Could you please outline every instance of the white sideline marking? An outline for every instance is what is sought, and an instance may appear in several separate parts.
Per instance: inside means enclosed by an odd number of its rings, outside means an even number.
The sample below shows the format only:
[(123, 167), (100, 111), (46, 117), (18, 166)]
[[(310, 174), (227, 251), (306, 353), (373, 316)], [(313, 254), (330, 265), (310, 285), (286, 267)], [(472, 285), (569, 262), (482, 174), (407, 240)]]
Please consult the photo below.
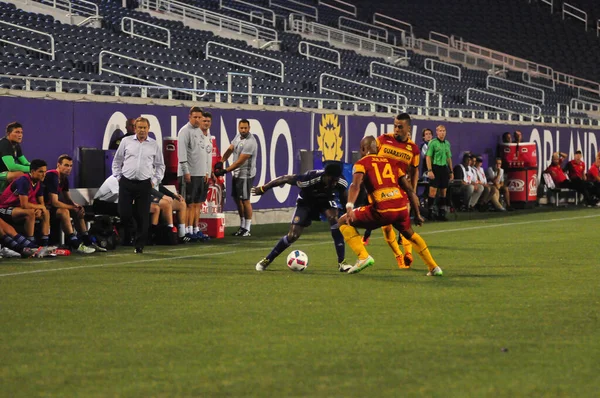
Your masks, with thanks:
[[(166, 257), (147, 259), (142, 259), (134, 261), (128, 261), (117, 263), (108, 263), (92, 265), (87, 265), (49, 269), (36, 270), (12, 273), (0, 274), (0, 277), (12, 276), (30, 274), (62, 271), (65, 270), (82, 269), (103, 267), (109, 265), (121, 265), (145, 263), (160, 261), (168, 261), (210, 256), (227, 255), (237, 253), (237, 251), (225, 251), (223, 252), (198, 254), (192, 255), (172, 257)], [(426, 235), (442, 233), (469, 231), (483, 229), (520, 225), (524, 225), (562, 221), (567, 221), (581, 219), (595, 218), (600, 217), (600, 213), (595, 215), (572, 217), (520, 222), (489, 225), (435, 231), (423, 232), (422, 235)], [(245, 251), (258, 251), (271, 249), (272, 246), (264, 248), (259, 248), (245, 249)], [(332, 243), (328, 241), (311, 244), (307, 246), (314, 246)], [(240, 245), (238, 244), (233, 244), (229, 246)]]

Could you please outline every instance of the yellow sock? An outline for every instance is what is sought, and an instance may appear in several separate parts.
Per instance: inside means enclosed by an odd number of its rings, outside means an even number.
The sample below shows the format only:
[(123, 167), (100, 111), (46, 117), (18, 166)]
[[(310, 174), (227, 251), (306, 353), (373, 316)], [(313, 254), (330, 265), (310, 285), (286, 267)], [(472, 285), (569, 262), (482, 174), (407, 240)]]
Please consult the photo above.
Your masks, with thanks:
[(398, 244), (396, 239), (396, 235), (394, 231), (394, 229), (391, 225), (387, 225), (387, 226), (382, 227), (382, 230), (384, 238), (393, 252), (395, 256), (396, 257), (401, 256), (403, 255)]
[(403, 236), (401, 234), (401, 241), (404, 251), (405, 254), (412, 254), (412, 243)]
[(437, 264), (431, 255), (425, 241), (423, 239), (418, 233), (414, 233), (411, 238), (410, 241), (414, 244), (418, 251), (418, 254), (428, 267), (431, 272), (437, 265)]
[(360, 260), (366, 259), (369, 255), (362, 241), (362, 239), (355, 228), (351, 226), (347, 225), (340, 226), (340, 230), (346, 242), (357, 256)]

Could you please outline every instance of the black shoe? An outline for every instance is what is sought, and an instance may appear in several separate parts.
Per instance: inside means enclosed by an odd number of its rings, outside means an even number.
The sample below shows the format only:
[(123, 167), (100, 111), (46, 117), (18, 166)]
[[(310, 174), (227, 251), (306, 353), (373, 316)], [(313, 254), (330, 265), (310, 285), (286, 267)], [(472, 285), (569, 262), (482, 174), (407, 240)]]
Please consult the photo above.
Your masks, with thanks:
[(143, 254), (143, 248), (136, 248), (134, 252), (136, 254)]
[(241, 228), (240, 226), (239, 230), (234, 233), (233, 236), (250, 236), (248, 231), (244, 228)]

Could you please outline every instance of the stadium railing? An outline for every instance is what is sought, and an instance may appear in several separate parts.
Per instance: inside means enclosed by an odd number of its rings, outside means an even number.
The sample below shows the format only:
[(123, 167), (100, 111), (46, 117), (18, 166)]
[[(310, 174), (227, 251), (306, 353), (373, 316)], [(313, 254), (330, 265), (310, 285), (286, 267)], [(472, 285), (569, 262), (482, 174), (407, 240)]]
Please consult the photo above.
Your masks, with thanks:
[(15, 46), (19, 47), (42, 54), (47, 55), (53, 60), (55, 59), (55, 41), (52, 35), (42, 31), (33, 29), (4, 21), (0, 20), (0, 24), (14, 28), (19, 29), (26, 31), (35, 33), (49, 38), (50, 49), (46, 50), (25, 45), (19, 43), (15, 40), (0, 38), (0, 42), (6, 43)]
[[(285, 81), (285, 66), (283, 62), (277, 59), (241, 49), (214, 41), (208, 41), (205, 46), (206, 49), (205, 54), (206, 59), (212, 59), (243, 67), (249, 69), (268, 75), (276, 77), (283, 82)], [(253, 66), (251, 62), (241, 62), (245, 59), (248, 60), (248, 56), (252, 57), (256, 60), (260, 60), (260, 64)], [(273, 67), (273, 70), (279, 69), (278, 73), (267, 70), (268, 66)], [(237, 60), (233, 55), (234, 53), (243, 54), (245, 57), (237, 57)], [(219, 53), (217, 49), (227, 49), (228, 53)], [(232, 54), (232, 59), (227, 58), (227, 54)], [(270, 65), (265, 63), (269, 61)]]
[[(510, 80), (495, 76), (489, 74), (486, 78), (486, 88), (501, 91), (524, 98), (536, 101), (545, 104), (545, 94), (544, 90)], [(507, 87), (515, 86), (529, 90), (529, 93), (524, 92), (519, 90), (512, 90)]]
[[(466, 100), (467, 104), (475, 104), (499, 110), (510, 113), (517, 113), (526, 116), (532, 120), (539, 120), (542, 116), (541, 108), (539, 106), (523, 101), (518, 100), (502, 95), (471, 87), (467, 89), (467, 95)], [(519, 112), (515, 112), (510, 109), (503, 107), (499, 102), (495, 102), (494, 99), (498, 99), (502, 101), (521, 105), (525, 108), (531, 109), (529, 113)], [(492, 97), (491, 100), (486, 101), (486, 97)], [(479, 96), (475, 95), (479, 94)]]
[(320, 6), (327, 7), (352, 16), (357, 17), (357, 8), (355, 5), (345, 2), (341, 0), (329, 0), (326, 2), (323, 0), (318, 0), (317, 4)]
[(316, 21), (318, 20), (318, 11), (317, 7), (312, 6), (299, 1), (291, 0), (268, 0), (269, 8), (278, 10), (282, 10), (287, 11), (291, 14), (299, 15), (305, 18), (309, 18)]
[(173, 0), (140, 0), (140, 7), (144, 10), (149, 10), (177, 16), (184, 20), (190, 19), (218, 27), (220, 29), (225, 29), (243, 35), (247, 35), (258, 41), (278, 41), (278, 32), (271, 28), (238, 19)]
[[(234, 7), (228, 6), (226, 3), (225, 5), (223, 0), (219, 0), (219, 8), (247, 16), (249, 15), (251, 21), (258, 18), (263, 26), (267, 22), (271, 24), (274, 28), (276, 25), (276, 15), (274, 11), (268, 8), (260, 6), (256, 4), (249, 2), (241, 0), (227, 0), (233, 5), (237, 5), (241, 8), (253, 8), (248, 15), (248, 10), (239, 9)], [(265, 14), (269, 16), (267, 18)]]
[(344, 16), (340, 16), (338, 19), (338, 28), (341, 30), (352, 32), (375, 40), (384, 42), (388, 42), (389, 38), (389, 33), (387, 29), (383, 27), (377, 26), (373, 24), (360, 21)]
[[(324, 62), (330, 63), (337, 66), (339, 68), (341, 68), (341, 56), (340, 52), (334, 49), (328, 47), (322, 46), (309, 42), (304, 41), (300, 41), (298, 45), (298, 52), (302, 55), (308, 59), (315, 59)], [(333, 54), (335, 59), (333, 60), (311, 53), (311, 48), (320, 49), (329, 54)]]
[(409, 23), (390, 17), (380, 13), (373, 13), (373, 24), (375, 25), (382, 26), (388, 29), (390, 29), (399, 33), (400, 41), (397, 40), (398, 35), (394, 35), (393, 40), (393, 44), (397, 46), (407, 46), (407, 36), (413, 38), (414, 38), (413, 30), (413, 26)]
[[(461, 81), (462, 77), (462, 70), (459, 66), (449, 63), (441, 61), (431, 58), (426, 58), (424, 61), (424, 69), (430, 72), (450, 77)], [(456, 71), (456, 74), (451, 73), (435, 69), (435, 65), (439, 65), (446, 68), (446, 70), (450, 69)]]
[[(187, 94), (191, 94), (193, 102), (199, 97), (205, 96), (205, 92), (198, 93), (200, 89), (206, 90), (208, 84), (206, 79), (200, 76), (189, 73), (184, 71), (166, 67), (163, 65), (157, 64), (110, 51), (104, 50), (99, 53), (99, 72), (100, 76), (103, 72), (107, 72), (133, 80), (143, 82), (149, 85), (158, 86), (163, 86), (162, 84), (148, 80), (132, 74), (126, 73), (113, 69), (105, 64), (109, 61), (103, 59), (106, 56), (111, 56), (113, 62), (115, 57), (130, 61), (134, 61), (143, 65), (151, 66), (165, 71), (169, 71), (191, 79), (192, 87), (191, 93), (185, 90), (171, 88), (171, 91), (181, 92)], [(199, 87), (199, 82), (203, 82), (203, 87)]]
[[(126, 34), (133, 37), (137, 37), (159, 44), (166, 46), (167, 48), (171, 48), (171, 33), (169, 29), (150, 23), (146, 22), (136, 19), (128, 17), (122, 17), (121, 22), (121, 31)], [(154, 29), (166, 32), (167, 37), (166, 41), (158, 40), (140, 33), (135, 32), (135, 24), (140, 24), (146, 26), (152, 27)]]

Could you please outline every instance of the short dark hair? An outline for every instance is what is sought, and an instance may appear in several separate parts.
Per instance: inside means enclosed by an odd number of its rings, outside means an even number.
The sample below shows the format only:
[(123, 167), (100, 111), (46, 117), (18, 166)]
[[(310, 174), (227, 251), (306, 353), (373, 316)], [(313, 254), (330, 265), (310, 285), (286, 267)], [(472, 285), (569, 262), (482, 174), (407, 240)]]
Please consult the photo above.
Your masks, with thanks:
[(210, 118), (212, 121), (212, 114), (210, 112), (204, 111), (202, 112), (202, 116), (206, 118)]
[(241, 119), (238, 123), (238, 125), (244, 123), (250, 125), (250, 122), (246, 119)]
[(47, 164), (45, 160), (39, 159), (33, 159), (30, 163), (30, 169), (31, 171), (36, 170), (42, 167), (47, 167)]
[(581, 156), (582, 152), (581, 150), (578, 150), (574, 153), (576, 154), (580, 154)]
[(57, 161), (58, 164), (62, 164), (63, 160), (73, 161), (71, 160), (73, 160), (71, 156), (67, 154), (63, 154), (61, 155), (60, 155)]
[(424, 138), (425, 132), (428, 131), (433, 135), (433, 131), (429, 128), (425, 128), (423, 129), (422, 130), (422, 138)]
[(407, 113), (402, 113), (396, 116), (397, 121), (398, 120), (407, 120), (410, 125), (411, 123), (411, 119), (409, 114)]
[(203, 113), (203, 111), (200, 107), (196, 106), (194, 106), (190, 108), (189, 114), (191, 115), (193, 113), (200, 112), (198, 113)]
[(512, 137), (510, 132), (505, 132), (504, 134), (503, 132), (502, 139), (503, 143), (509, 143)]
[(325, 175), (338, 178), (342, 175), (342, 171), (343, 171), (341, 163), (336, 161), (330, 161), (332, 162), (327, 162), (324, 169)]
[(14, 129), (24, 127), (18, 122), (10, 122), (6, 127), (6, 135), (10, 134)]
[(471, 154), (470, 152), (465, 152), (463, 155), (462, 159), (463, 163), (466, 159), (470, 159), (472, 155)]

